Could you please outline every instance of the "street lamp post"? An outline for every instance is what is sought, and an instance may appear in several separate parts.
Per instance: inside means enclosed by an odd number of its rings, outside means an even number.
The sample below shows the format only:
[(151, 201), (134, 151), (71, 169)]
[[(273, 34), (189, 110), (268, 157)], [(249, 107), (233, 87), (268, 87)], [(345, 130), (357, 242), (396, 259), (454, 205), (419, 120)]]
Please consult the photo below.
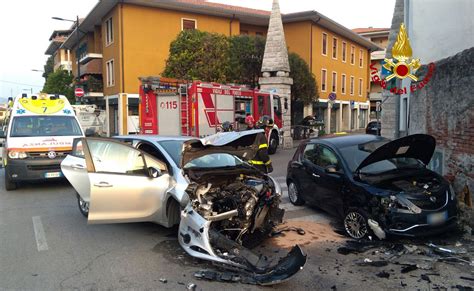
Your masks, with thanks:
[(76, 55), (77, 65), (77, 72), (76, 83), (76, 87), (79, 85), (80, 81), (80, 71), (79, 52), (79, 44), (80, 40), (79, 29), (79, 16), (77, 16), (75, 22), (74, 20), (66, 19), (58, 17), (52, 17), (52, 19), (63, 21), (74, 22), (75, 24), (76, 35), (77, 43)]

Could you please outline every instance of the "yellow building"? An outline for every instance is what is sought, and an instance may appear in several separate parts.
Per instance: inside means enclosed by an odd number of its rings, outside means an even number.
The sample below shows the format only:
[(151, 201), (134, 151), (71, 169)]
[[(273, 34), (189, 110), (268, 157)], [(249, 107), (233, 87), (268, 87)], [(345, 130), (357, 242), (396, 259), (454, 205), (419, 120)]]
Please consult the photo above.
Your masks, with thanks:
[[(100, 61), (102, 65), (105, 106), (109, 113), (109, 134), (124, 134), (138, 131), (138, 97), (139, 83), (138, 76), (160, 75), (164, 69), (169, 50), (169, 45), (182, 29), (195, 29), (223, 34), (228, 36), (242, 34), (257, 35), (266, 35), (270, 12), (201, 1), (189, 0), (168, 1), (160, 0), (147, 1), (137, 0), (120, 1), (116, 0), (106, 0), (98, 3), (80, 25), (79, 30), (86, 33), (78, 45), (75, 37), (69, 37), (62, 47), (75, 51), (79, 48), (81, 71), (93, 61)], [(305, 12), (284, 15), (283, 19), (286, 39), (290, 50), (296, 52), (307, 61), (317, 80), (320, 92), (320, 104), (319, 108), (327, 123), (332, 125), (333, 131), (365, 127), (368, 105), (367, 93), (369, 89), (369, 50), (376, 50), (377, 46), (324, 16), (315, 12)], [(328, 96), (333, 90), (337, 96), (333, 106), (328, 106)], [(73, 74), (76, 65), (73, 61)], [(311, 114), (311, 107), (306, 113)], [(340, 81), (345, 77), (345, 82)], [(333, 48), (335, 40), (335, 52)]]

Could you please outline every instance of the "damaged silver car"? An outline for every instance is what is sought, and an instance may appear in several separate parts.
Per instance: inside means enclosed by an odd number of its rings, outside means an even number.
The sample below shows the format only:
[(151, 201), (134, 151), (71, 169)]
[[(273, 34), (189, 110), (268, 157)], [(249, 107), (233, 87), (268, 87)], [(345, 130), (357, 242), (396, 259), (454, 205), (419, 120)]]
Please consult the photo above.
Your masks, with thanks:
[(284, 210), (278, 208), (282, 191), (277, 181), (245, 162), (254, 156), (258, 149), (257, 136), (262, 130), (241, 132), (221, 133), (202, 139), (183, 137), (137, 136), (123, 136), (111, 139), (95, 138), (81, 138), (75, 140), (72, 154), (65, 158), (61, 166), (63, 173), (77, 192), (79, 210), (88, 218), (88, 223), (119, 223), (149, 221), (168, 227), (179, 224), (178, 239), (180, 244), (188, 254), (242, 272), (246, 282), (257, 284), (274, 284), (288, 279), (300, 270), (306, 262), (306, 256), (297, 245), (286, 256), (275, 263), (248, 250), (259, 244), (270, 235), (276, 225), (282, 221)]

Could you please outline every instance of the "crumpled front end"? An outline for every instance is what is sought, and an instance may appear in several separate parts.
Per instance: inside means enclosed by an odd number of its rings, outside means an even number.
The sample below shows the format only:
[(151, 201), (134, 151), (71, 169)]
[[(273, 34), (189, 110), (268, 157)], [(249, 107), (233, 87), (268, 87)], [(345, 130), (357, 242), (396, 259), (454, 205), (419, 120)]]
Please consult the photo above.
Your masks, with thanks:
[[(257, 255), (249, 249), (259, 244), (270, 235), (276, 225), (282, 222), (284, 211), (278, 207), (280, 200), (281, 193), (277, 192), (279, 188), (274, 180), (262, 174), (248, 175), (228, 173), (226, 176), (216, 177), (210, 182), (192, 182), (187, 190), (191, 201), (182, 212), (178, 236), (180, 244), (188, 254), (198, 258), (208, 260), (234, 270), (238, 270), (243, 282), (265, 285), (278, 283), (287, 280), (299, 271), (304, 265), (307, 257), (297, 245), (285, 258), (274, 264), (265, 257)], [(211, 275), (208, 271), (203, 278), (212, 277), (217, 280), (219, 275)]]

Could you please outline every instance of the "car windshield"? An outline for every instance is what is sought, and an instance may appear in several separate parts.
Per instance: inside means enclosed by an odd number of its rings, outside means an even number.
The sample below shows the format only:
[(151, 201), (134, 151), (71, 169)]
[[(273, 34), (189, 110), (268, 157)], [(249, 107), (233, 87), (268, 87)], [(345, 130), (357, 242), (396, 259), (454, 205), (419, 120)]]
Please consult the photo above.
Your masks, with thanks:
[(158, 144), (163, 147), (166, 152), (167, 152), (175, 163), (176, 165), (180, 165), (182, 149), (182, 146), (184, 142), (184, 140), (167, 140), (165, 141), (159, 141)]
[(42, 115), (40, 116), (18, 116), (13, 118), (10, 137), (22, 137), (45, 136), (81, 136), (82, 132), (77, 120), (71, 116), (46, 116)]
[[(353, 145), (345, 147), (339, 149), (351, 172), (354, 172), (365, 158), (366, 158), (379, 147), (388, 142), (388, 140), (383, 141), (374, 141), (363, 144)], [(411, 168), (421, 168), (424, 166), (417, 159), (411, 158), (399, 157), (384, 160), (367, 165), (359, 170), (363, 174), (378, 174), (389, 171)]]
[(240, 159), (233, 155), (225, 153), (217, 153), (215, 154), (211, 154), (200, 157), (193, 160), (184, 165), (184, 169), (195, 168), (213, 168), (230, 167), (234, 167), (244, 164)]

